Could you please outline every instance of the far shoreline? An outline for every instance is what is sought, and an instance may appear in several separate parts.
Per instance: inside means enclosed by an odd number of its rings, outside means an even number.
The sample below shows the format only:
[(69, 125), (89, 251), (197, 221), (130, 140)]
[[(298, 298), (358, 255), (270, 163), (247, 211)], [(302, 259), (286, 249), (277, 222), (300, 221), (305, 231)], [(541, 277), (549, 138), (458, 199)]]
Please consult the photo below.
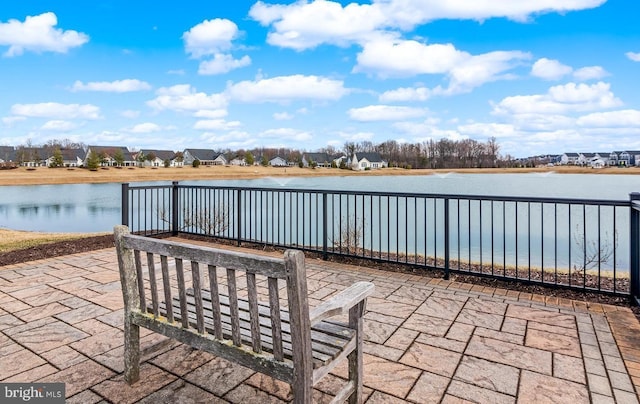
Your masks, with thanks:
[(268, 167), (258, 166), (244, 167), (238, 166), (202, 166), (197, 168), (189, 167), (124, 167), (120, 168), (110, 167), (91, 171), (81, 168), (49, 168), (45, 167), (31, 168), (20, 167), (8, 170), (0, 170), (0, 186), (73, 184), (96, 183), (127, 183), (153, 181), (183, 181), (206, 180), (249, 179), (272, 177), (288, 177), (353, 176), (434, 175), (446, 173), (483, 174), (553, 173), (560, 174), (600, 174), (633, 175), (640, 174), (640, 167), (619, 168), (613, 167), (594, 169), (586, 167), (562, 166), (527, 168), (483, 168), (461, 169), (412, 169), (390, 168), (362, 171), (343, 170), (335, 168)]

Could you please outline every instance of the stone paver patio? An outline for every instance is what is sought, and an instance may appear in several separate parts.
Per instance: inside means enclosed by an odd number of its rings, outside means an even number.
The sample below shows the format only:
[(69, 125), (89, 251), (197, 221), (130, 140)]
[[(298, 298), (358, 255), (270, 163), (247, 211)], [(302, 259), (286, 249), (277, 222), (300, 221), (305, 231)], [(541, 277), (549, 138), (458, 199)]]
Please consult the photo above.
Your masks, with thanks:
[[(489, 288), (406, 274), (379, 271), (307, 258), (308, 283), (312, 306), (358, 279), (375, 282), (376, 295), (368, 301), (365, 325), (365, 394), (367, 403), (425, 403), (438, 402), (529, 403), (637, 403), (640, 384), (640, 325), (629, 309)], [(66, 382), (67, 403), (148, 403), (270, 403), (285, 402), (291, 398), (289, 386), (239, 366), (143, 330), (141, 381), (129, 387), (123, 380), (122, 298), (114, 248), (0, 268), (0, 382)], [(315, 390), (315, 402), (329, 402), (347, 371), (344, 365), (327, 377)]]

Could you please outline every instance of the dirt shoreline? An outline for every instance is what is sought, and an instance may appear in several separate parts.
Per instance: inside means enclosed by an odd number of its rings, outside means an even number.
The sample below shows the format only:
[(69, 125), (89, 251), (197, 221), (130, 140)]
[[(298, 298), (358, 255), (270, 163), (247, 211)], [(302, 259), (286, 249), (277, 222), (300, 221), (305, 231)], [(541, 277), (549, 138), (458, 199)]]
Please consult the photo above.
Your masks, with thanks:
[(593, 169), (589, 168), (569, 166), (526, 168), (446, 169), (412, 169), (390, 168), (366, 171), (356, 171), (325, 168), (312, 169), (308, 168), (290, 167), (285, 168), (256, 166), (249, 167), (229, 166), (202, 166), (198, 168), (188, 167), (176, 168), (152, 167), (108, 168), (94, 171), (78, 168), (51, 168), (41, 167), (33, 169), (28, 169), (23, 167), (9, 170), (0, 170), (0, 186), (69, 184), (82, 183), (112, 183), (154, 181), (179, 181), (200, 180), (251, 179), (267, 177), (278, 177), (353, 176), (422, 175), (431, 175), (451, 172), (471, 174), (482, 174), (497, 173), (501, 174), (518, 173), (541, 173), (550, 172), (560, 174), (605, 174), (640, 175), (640, 167)]

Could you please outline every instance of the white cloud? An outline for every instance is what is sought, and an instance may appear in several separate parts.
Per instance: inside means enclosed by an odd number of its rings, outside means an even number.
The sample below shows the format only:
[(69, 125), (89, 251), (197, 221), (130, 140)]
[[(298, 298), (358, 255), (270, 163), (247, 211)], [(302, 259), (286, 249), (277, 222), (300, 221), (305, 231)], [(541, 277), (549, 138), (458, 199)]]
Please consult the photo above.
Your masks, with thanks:
[(365, 107), (348, 109), (348, 114), (352, 120), (361, 121), (378, 121), (401, 120), (415, 118), (424, 116), (427, 112), (427, 110), (423, 108), (417, 108), (400, 106), (380, 105), (371, 105)]
[(427, 45), (414, 40), (398, 40), (387, 37), (370, 41), (364, 44), (363, 49), (357, 56), (358, 65), (354, 68), (354, 72), (372, 72), (381, 77), (408, 77), (420, 74), (443, 74), (451, 71), (453, 67), (468, 59), (470, 55), (457, 49), (451, 44), (431, 44)]
[(382, 78), (393, 77), (408, 77), (424, 74), (443, 74), (449, 76), (449, 86), (446, 90), (439, 87), (430, 91), (422, 90), (422, 94), (410, 94), (405, 90), (403, 94), (395, 93), (387, 94), (388, 97), (425, 96), (429, 93), (452, 94), (468, 91), (485, 83), (511, 77), (507, 72), (531, 57), (528, 53), (517, 51), (497, 51), (476, 55), (472, 55), (466, 52), (458, 50), (451, 44), (426, 44), (413, 40), (400, 40), (385, 36), (368, 42), (363, 45), (363, 49), (357, 56), (357, 64), (352, 71), (357, 72), (373, 73)]
[(255, 138), (249, 133), (242, 131), (232, 131), (225, 134), (211, 133), (207, 132), (202, 134), (199, 139), (206, 143), (215, 144), (217, 148), (223, 145), (229, 148), (249, 148), (255, 144)]
[(120, 93), (150, 90), (152, 88), (149, 83), (135, 79), (127, 79), (123, 80), (118, 80), (110, 82), (92, 82), (84, 83), (80, 81), (76, 81), (71, 89), (73, 91), (88, 91), (111, 92)]
[(182, 69), (172, 69), (167, 71), (167, 74), (176, 75), (185, 75), (185, 71)]
[(287, 112), (277, 112), (273, 114), (273, 118), (276, 120), (290, 120), (294, 118), (295, 117)]
[(429, 99), (432, 95), (432, 91), (425, 87), (416, 87), (414, 88), (399, 88), (394, 90), (390, 90), (383, 93), (379, 96), (379, 102), (391, 102), (414, 101), (425, 101)]
[(634, 53), (636, 52), (626, 52), (625, 55), (631, 60), (636, 62), (640, 62), (640, 52)]
[(576, 70), (573, 75), (577, 80), (582, 81), (595, 80), (600, 79), (609, 75), (609, 73), (600, 66), (588, 66)]
[(347, 94), (350, 91), (344, 87), (342, 81), (316, 76), (293, 75), (289, 76), (283, 76), (253, 81), (244, 81), (229, 85), (226, 91), (232, 99), (244, 102), (286, 102), (303, 99), (312, 100), (336, 100)]
[(74, 123), (69, 121), (59, 120), (51, 120), (46, 122), (46, 123), (42, 125), (41, 129), (47, 131), (56, 131), (63, 132), (73, 130), (78, 126)]
[(260, 138), (266, 138), (283, 142), (282, 144), (288, 144), (285, 142), (292, 141), (301, 142), (308, 141), (312, 139), (312, 134), (306, 131), (302, 131), (292, 128), (278, 128), (276, 129), (271, 129), (261, 132)]
[(398, 122), (393, 124), (393, 126), (397, 131), (413, 138), (413, 141), (420, 142), (436, 139), (462, 140), (467, 137), (462, 135), (457, 131), (452, 129), (443, 129), (439, 128), (434, 120), (428, 119), (421, 123), (415, 122)]
[(132, 133), (149, 133), (161, 131), (163, 128), (159, 125), (154, 123), (146, 122), (147, 123), (143, 123), (135, 125), (131, 128), (128, 131)]
[(230, 20), (217, 18), (219, 19), (206, 20), (194, 26), (182, 35), (185, 45), (185, 50), (195, 58), (198, 58), (209, 55), (214, 55), (230, 49), (233, 41), (239, 34), (238, 28), (236, 24)]
[(375, 134), (371, 132), (339, 132), (338, 135), (346, 141), (351, 142), (371, 141), (375, 136)]
[(207, 94), (203, 92), (197, 92), (196, 89), (187, 84), (183, 84), (170, 87), (162, 87), (156, 91), (157, 97), (147, 102), (148, 106), (158, 111), (169, 110), (177, 111), (181, 112), (186, 111), (217, 111), (211, 113), (221, 115), (226, 113), (226, 109), (228, 102), (227, 97), (223, 94)]
[(235, 23), (226, 19), (215, 19), (211, 20), (206, 20), (201, 23), (196, 25), (182, 35), (185, 45), (185, 51), (193, 57), (197, 59), (213, 55), (213, 59), (205, 60), (200, 63), (198, 73), (202, 75), (212, 75), (223, 74), (235, 69), (247, 66), (251, 64), (251, 58), (246, 55), (239, 59), (235, 59), (231, 54), (227, 53), (233, 46), (233, 40), (237, 39), (241, 33)]
[(379, 6), (351, 3), (344, 7), (339, 3), (331, 1), (297, 2), (286, 6), (280, 5), (271, 5), (259, 1), (250, 8), (249, 16), (266, 26), (272, 24), (275, 30), (268, 34), (267, 42), (272, 45), (302, 50), (315, 47), (324, 43), (328, 43), (340, 46), (347, 46), (352, 42), (366, 39), (373, 32), (385, 24), (386, 18)]
[(140, 111), (134, 110), (125, 110), (121, 112), (121, 116), (132, 119), (139, 117), (140, 113)]
[(5, 125), (10, 126), (17, 122), (18, 122), (26, 120), (26, 117), (22, 116), (7, 116), (9, 117), (4, 117), (3, 116), (2, 121)]
[(345, 6), (335, 1), (299, 1), (288, 5), (270, 4), (259, 1), (250, 8), (249, 16), (263, 25), (273, 27), (267, 39), (270, 44), (300, 50), (312, 48), (324, 43), (345, 46), (368, 39), (376, 31), (394, 29), (408, 31), (419, 25), (441, 19), (468, 19), (482, 21), (491, 18), (506, 18), (518, 21), (528, 21), (532, 15), (554, 12), (563, 13), (569, 11), (593, 8), (602, 4), (607, 0), (528, 0), (501, 2), (484, 0), (471, 2), (458, 0), (453, 1), (431, 0), (374, 0), (372, 4), (359, 4), (352, 2)]
[(517, 134), (517, 131), (514, 125), (510, 124), (492, 123), (472, 123), (474, 124), (461, 125), (457, 127), (459, 133), (470, 138), (479, 139), (486, 139), (492, 137), (500, 138), (513, 136)]
[(541, 58), (536, 61), (533, 65), (531, 71), (531, 75), (546, 80), (558, 80), (567, 75), (572, 73), (573, 69), (572, 67), (563, 64), (557, 60), (554, 60), (545, 58)]
[(561, 114), (573, 112), (580, 112), (613, 108), (621, 105), (623, 103), (610, 91), (610, 87), (609, 83), (599, 82), (592, 85), (571, 83), (551, 87), (546, 94), (537, 95), (515, 96), (507, 97), (500, 101), (494, 108), (493, 112), (496, 114)]
[(5, 23), (0, 22), (0, 46), (10, 46), (4, 55), (8, 57), (18, 56), (22, 55), (25, 51), (29, 51), (38, 53), (43, 52), (49, 52), (66, 53), (69, 49), (80, 46), (89, 41), (89, 35), (72, 30), (63, 30), (55, 27), (57, 24), (57, 17), (52, 11), (35, 16), (27, 16), (24, 22), (13, 19)]
[(579, 126), (607, 128), (640, 128), (640, 110), (635, 110), (629, 109), (627, 110), (623, 110), (603, 112), (593, 113), (579, 117), (576, 122)]
[(235, 69), (247, 66), (251, 64), (251, 60), (249, 56), (244, 56), (240, 59), (234, 59), (232, 55), (228, 54), (216, 54), (213, 59), (200, 62), (198, 73), (202, 75), (212, 75), (223, 74)]
[(213, 119), (217, 119), (226, 117), (228, 115), (228, 111), (225, 109), (217, 109), (215, 110), (199, 110), (193, 113), (193, 116), (198, 118)]
[(210, 130), (225, 131), (233, 129), (242, 125), (239, 121), (226, 121), (222, 119), (215, 119), (213, 120), (201, 120), (196, 122), (193, 127), (197, 130)]
[(96, 106), (89, 104), (79, 105), (81, 104), (65, 104), (50, 102), (49, 103), (27, 104), (14, 104), (11, 108), (11, 113), (18, 116), (43, 118), (66, 119), (82, 118), (85, 119), (100, 119), (100, 109)]

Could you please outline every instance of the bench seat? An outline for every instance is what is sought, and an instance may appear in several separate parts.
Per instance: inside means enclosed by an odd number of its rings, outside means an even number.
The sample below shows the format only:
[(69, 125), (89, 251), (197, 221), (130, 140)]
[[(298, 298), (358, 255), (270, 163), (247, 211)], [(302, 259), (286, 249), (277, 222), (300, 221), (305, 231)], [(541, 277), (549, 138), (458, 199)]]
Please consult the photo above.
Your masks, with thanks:
[[(314, 369), (326, 366), (338, 356), (355, 336), (355, 331), (344, 324), (336, 322), (331, 322), (324, 320), (311, 327), (311, 339)], [(261, 342), (261, 350), (273, 354), (271, 319), (270, 311), (267, 304), (258, 302), (259, 307)], [(249, 307), (248, 301), (239, 297), (238, 302), (242, 343), (248, 345), (252, 343)], [(291, 332), (289, 314), (287, 310), (280, 309), (282, 324), (281, 334), (282, 338), (284, 359), (292, 361), (293, 353), (291, 343)], [(220, 295), (220, 303), (223, 334), (223, 339), (232, 340), (232, 331), (229, 298), (224, 295)], [(214, 335), (213, 314), (211, 307), (211, 293), (205, 289), (202, 293), (205, 329), (210, 335)], [(195, 329), (197, 325), (197, 316), (193, 289), (187, 289), (187, 308), (190, 327)], [(175, 321), (182, 322), (180, 303), (179, 298), (174, 298), (172, 302)], [(166, 317), (167, 313), (166, 305), (163, 301), (160, 305), (160, 315)], [(147, 306), (147, 313), (153, 314), (152, 304)]]

